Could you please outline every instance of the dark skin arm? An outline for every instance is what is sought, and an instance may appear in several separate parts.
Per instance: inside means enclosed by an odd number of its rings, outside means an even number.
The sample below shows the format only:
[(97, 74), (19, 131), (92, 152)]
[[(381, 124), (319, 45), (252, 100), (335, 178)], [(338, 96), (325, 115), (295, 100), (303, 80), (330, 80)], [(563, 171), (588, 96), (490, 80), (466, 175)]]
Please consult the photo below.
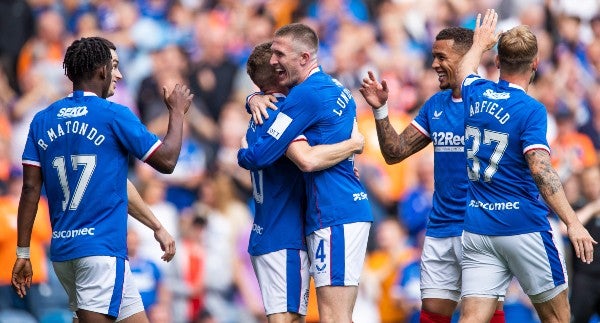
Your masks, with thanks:
[(183, 126), (184, 116), (191, 104), (194, 95), (190, 91), (186, 85), (177, 84), (171, 93), (167, 96), (167, 89), (163, 86), (163, 98), (169, 112), (169, 120), (167, 132), (160, 145), (156, 150), (146, 161), (151, 166), (161, 173), (172, 173), (176, 165), (179, 155), (182, 143)]
[(593, 260), (593, 249), (596, 242), (590, 235), (579, 220), (567, 200), (559, 177), (551, 165), (549, 153), (545, 150), (537, 149), (526, 152), (525, 157), (534, 180), (542, 196), (550, 207), (560, 218), (566, 225), (569, 238), (575, 250), (576, 256), (584, 262), (590, 264)]
[[(23, 170), (23, 184), (22, 191), (18, 208), (17, 231), (18, 231), (17, 242), (17, 247), (29, 247), (34, 223), (38, 207), (42, 185), (42, 177), (41, 168), (34, 166), (30, 166), (24, 165)], [(18, 294), (22, 299), (26, 294), (26, 289), (30, 287), (33, 273), (29, 259), (18, 258), (15, 262), (12, 274), (12, 284)]]

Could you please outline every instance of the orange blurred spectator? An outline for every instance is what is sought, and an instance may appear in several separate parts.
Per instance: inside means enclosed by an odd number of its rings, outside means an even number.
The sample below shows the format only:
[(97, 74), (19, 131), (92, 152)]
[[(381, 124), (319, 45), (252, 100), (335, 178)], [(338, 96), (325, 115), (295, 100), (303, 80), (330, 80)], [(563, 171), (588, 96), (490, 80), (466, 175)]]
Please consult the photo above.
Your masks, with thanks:
[(18, 206), (22, 184), (22, 174), (20, 169), (12, 169), (7, 194), (0, 196), (0, 264), (0, 302), (5, 302), (2, 298), (6, 297), (8, 291), (8, 296), (12, 296), (12, 307), (27, 310), (35, 315), (40, 315), (43, 309), (37, 307), (33, 299), (34, 295), (39, 295), (40, 284), (44, 283), (48, 281), (48, 260), (46, 252), (46, 248), (50, 243), (52, 232), (50, 222), (48, 205), (46, 200), (42, 197), (40, 201), (32, 232), (30, 248), (31, 260), (33, 273), (31, 289), (23, 300), (19, 299), (17, 295), (12, 288), (11, 284), (12, 274), (12, 267), (10, 264), (16, 262), (17, 232), (17, 214)]
[(52, 10), (46, 10), (38, 16), (35, 36), (27, 41), (21, 50), (18, 58), (17, 67), (17, 77), (19, 80), (26, 75), (28, 71), (36, 65), (41, 64), (47, 65), (62, 76), (62, 60), (64, 51), (66, 50), (64, 41), (65, 23), (59, 12)]
[(555, 116), (557, 125), (557, 135), (553, 142), (550, 143), (552, 157), (552, 164), (563, 181), (572, 175), (581, 173), (584, 169), (598, 165), (598, 158), (592, 142), (588, 136), (578, 132), (577, 131), (574, 115), (571, 111), (567, 110), (557, 111)]
[(395, 218), (387, 218), (380, 223), (376, 230), (377, 249), (368, 255), (365, 262), (365, 268), (363, 272), (364, 280), (360, 283), (365, 283), (378, 284), (379, 290), (379, 294), (376, 298), (376, 302), (379, 307), (380, 322), (385, 323), (403, 322), (406, 318), (407, 314), (404, 307), (399, 304), (393, 294), (393, 288), (398, 279), (398, 275), (404, 267), (413, 261), (419, 256), (417, 251), (409, 244), (407, 235), (405, 230)]

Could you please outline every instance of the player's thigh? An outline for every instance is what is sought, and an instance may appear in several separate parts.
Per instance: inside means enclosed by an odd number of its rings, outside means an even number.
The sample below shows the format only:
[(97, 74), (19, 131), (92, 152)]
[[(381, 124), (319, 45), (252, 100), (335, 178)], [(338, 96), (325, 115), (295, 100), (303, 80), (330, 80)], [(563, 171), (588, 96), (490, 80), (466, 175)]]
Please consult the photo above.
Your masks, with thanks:
[(271, 314), (267, 316), (267, 322), (270, 323), (303, 323), (305, 322), (305, 318), (304, 316), (297, 313), (296, 313), (284, 312), (286, 313), (281, 313)]
[(460, 236), (454, 237), (440, 238), (430, 237), (426, 236), (424, 243), (421, 258), (421, 276), (420, 280), (421, 288), (421, 299), (444, 299), (458, 302), (460, 298), (462, 270), (461, 266), (462, 254), (462, 239)]
[(534, 306), (539, 317), (542, 322), (563, 322), (568, 323), (570, 320), (570, 309), (568, 301), (567, 290), (565, 288), (552, 298), (547, 301), (539, 303), (533, 303)]
[(463, 236), (462, 282), (462, 294), (464, 298), (470, 296), (475, 297), (492, 298), (496, 299), (504, 297), (509, 284), (512, 278), (512, 274), (503, 258), (495, 249), (489, 236), (480, 235), (464, 231)]
[(55, 271), (69, 298), (70, 310), (74, 312), (81, 310), (108, 315), (115, 318), (119, 321), (136, 313), (144, 311), (140, 296), (132, 277), (128, 262), (120, 258), (104, 256), (85, 257), (63, 262), (53, 262)]
[(495, 311), (496, 310), (497, 302), (495, 298), (479, 297), (473, 297), (471, 296), (463, 298), (461, 305), (461, 309), (460, 322), (466, 323), (470, 323), (489, 322)]
[(564, 259), (561, 252), (556, 246), (551, 231), (522, 234), (513, 236), (503, 236), (493, 237), (493, 243), (505, 257), (511, 271), (519, 282), (524, 292), (535, 302), (544, 302), (555, 296), (566, 287), (567, 279), (567, 274)]
[(278, 313), (298, 313), (302, 315), (306, 315), (308, 299), (309, 274), (308, 271), (309, 263), (306, 251), (294, 249), (283, 249), (263, 255), (251, 257), (252, 263), (261, 291), (265, 311), (268, 316)]
[(370, 226), (371, 222), (356, 222), (347, 224), (333, 226), (321, 229), (314, 232), (307, 236), (307, 242), (310, 265), (310, 273), (314, 280), (316, 287), (327, 286), (358, 286), (360, 275), (362, 271), (364, 262)]
[(322, 322), (350, 322), (352, 318), (352, 315), (358, 292), (358, 286), (323, 286), (316, 289), (319, 313)]

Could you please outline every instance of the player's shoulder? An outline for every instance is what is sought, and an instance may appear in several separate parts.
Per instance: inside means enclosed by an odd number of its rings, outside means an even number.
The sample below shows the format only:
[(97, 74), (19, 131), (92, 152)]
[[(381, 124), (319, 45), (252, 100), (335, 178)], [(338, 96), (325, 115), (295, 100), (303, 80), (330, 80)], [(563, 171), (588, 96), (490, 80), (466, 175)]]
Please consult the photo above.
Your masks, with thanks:
[(118, 113), (125, 112), (131, 112), (131, 109), (124, 105), (111, 101), (99, 98), (97, 99), (101, 100), (105, 102), (98, 102), (101, 104), (105, 105), (106, 108), (110, 110), (114, 111)]
[(452, 90), (448, 89), (444, 90), (442, 90), (437, 92), (427, 99), (423, 105), (423, 109), (429, 110), (438, 107), (439, 109), (440, 105), (446, 105), (451, 101), (452, 95)]
[(49, 105), (45, 108), (35, 113), (31, 123), (35, 123), (37, 120), (52, 116), (53, 115), (58, 114), (57, 110), (58, 111), (66, 105), (65, 100), (67, 98), (62, 98), (56, 101), (55, 101)]
[(445, 102), (452, 99), (452, 90), (450, 89), (446, 89), (437, 92), (430, 97), (427, 101), (438, 102)]
[(465, 87), (490, 83), (495, 83), (491, 81), (484, 78), (477, 74), (474, 73), (467, 76), (466, 76), (462, 83), (462, 86)]
[(509, 94), (513, 102), (513, 104), (522, 106), (526, 108), (530, 111), (546, 110), (545, 106), (539, 101), (535, 98), (528, 94), (523, 89), (519, 88), (512, 88)]

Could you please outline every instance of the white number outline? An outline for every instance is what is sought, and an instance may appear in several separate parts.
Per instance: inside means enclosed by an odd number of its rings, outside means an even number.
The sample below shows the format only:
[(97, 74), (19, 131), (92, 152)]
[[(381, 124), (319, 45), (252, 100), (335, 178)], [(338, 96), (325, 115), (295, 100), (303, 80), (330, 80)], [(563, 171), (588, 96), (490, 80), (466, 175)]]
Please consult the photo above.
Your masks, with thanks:
[[(483, 137), (483, 143), (486, 145), (491, 145), (493, 141), (497, 143), (492, 154), (489, 159), (489, 164), (483, 172), (483, 178), (484, 182), (491, 182), (493, 177), (498, 170), (499, 164), (508, 145), (508, 138), (509, 134), (490, 130), (484, 128)], [(467, 169), (469, 180), (474, 181), (479, 181), (481, 168), (480, 162), (476, 155), (479, 150), (481, 142), (481, 133), (479, 129), (468, 125), (465, 130), (465, 139), (472, 137), (473, 139), (473, 144), (471, 149), (467, 149), (467, 159), (472, 161), (473, 166), (472, 168), (467, 165)]]
[(69, 210), (76, 210), (81, 202), (96, 166), (96, 155), (71, 155), (71, 165), (73, 170), (77, 171), (79, 165), (83, 165), (83, 169), (79, 178), (72, 197), (68, 182), (66, 164), (64, 156), (58, 156), (54, 158), (52, 165), (57, 171), (58, 177), (63, 193), (64, 199), (62, 202), (62, 210), (65, 211), (68, 203)]

